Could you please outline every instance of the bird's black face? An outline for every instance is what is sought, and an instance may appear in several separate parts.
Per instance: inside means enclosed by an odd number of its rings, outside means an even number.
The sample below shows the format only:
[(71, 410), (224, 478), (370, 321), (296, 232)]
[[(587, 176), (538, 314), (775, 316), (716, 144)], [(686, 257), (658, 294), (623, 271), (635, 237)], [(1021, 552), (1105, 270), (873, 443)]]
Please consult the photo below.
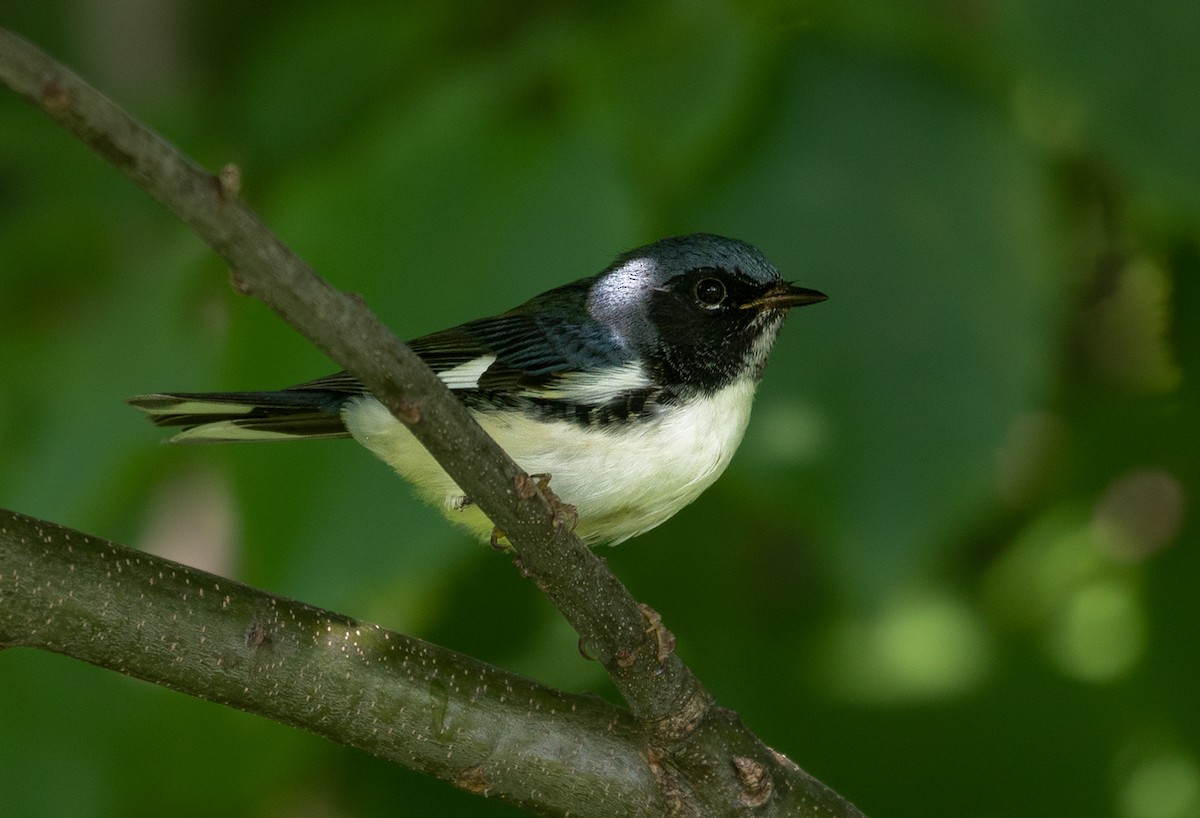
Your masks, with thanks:
[(660, 383), (687, 391), (713, 392), (743, 377), (759, 379), (774, 339), (789, 307), (823, 300), (824, 296), (813, 291), (795, 287), (777, 278), (752, 277), (737, 267), (699, 266), (671, 278), (651, 291), (646, 314), (655, 331), (655, 341), (646, 356), (651, 375)]
[(586, 308), (590, 317), (609, 332), (613, 349), (640, 361), (647, 376), (655, 383), (680, 396), (715, 392), (743, 378), (759, 379), (781, 323), (790, 308), (824, 300), (823, 294), (784, 283), (778, 272), (758, 250), (744, 242), (704, 233), (665, 239), (622, 255), (605, 271), (589, 282)]

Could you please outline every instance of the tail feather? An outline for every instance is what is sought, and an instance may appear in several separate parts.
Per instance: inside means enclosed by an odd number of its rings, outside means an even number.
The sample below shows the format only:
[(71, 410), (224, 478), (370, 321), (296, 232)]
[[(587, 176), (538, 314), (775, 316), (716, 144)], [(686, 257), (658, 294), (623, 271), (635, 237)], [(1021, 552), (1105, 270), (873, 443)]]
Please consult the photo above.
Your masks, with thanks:
[(184, 428), (169, 440), (174, 443), (222, 442), (333, 438), (349, 437), (341, 416), (341, 407), (349, 396), (344, 392), (309, 389), (287, 389), (273, 392), (159, 393), (136, 396), (128, 400), (129, 404), (142, 411), (158, 426), (179, 426)]

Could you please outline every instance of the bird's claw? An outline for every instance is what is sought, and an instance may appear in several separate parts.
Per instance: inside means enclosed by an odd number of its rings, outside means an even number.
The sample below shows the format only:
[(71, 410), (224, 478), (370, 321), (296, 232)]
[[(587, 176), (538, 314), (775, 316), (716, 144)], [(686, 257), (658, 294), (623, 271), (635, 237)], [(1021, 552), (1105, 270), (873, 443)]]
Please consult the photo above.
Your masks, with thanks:
[[(561, 500), (549, 486), (551, 476), (548, 472), (529, 475), (521, 472), (515, 479), (516, 494), (522, 499), (529, 499), (540, 492), (551, 507), (553, 515), (552, 522), (555, 529), (573, 531), (578, 523), (579, 516), (576, 507)], [(498, 528), (493, 528), (490, 538), (490, 545), (495, 550), (504, 552), (513, 550), (511, 544), (507, 542), (505, 533)], [(471, 503), (471, 499), (465, 495), (457, 500), (462, 501), (462, 505), (457, 507), (462, 508)]]
[(557, 531), (564, 528), (569, 531), (574, 531), (579, 521), (578, 509), (573, 505), (565, 502), (550, 488), (551, 473), (539, 473), (528, 476), (531, 480), (536, 481), (537, 490), (541, 492), (553, 510), (553, 525)]
[(656, 648), (656, 656), (660, 666), (659, 672), (669, 656), (674, 652), (676, 645), (676, 639), (673, 633), (666, 628), (663, 624), (661, 615), (647, 604), (639, 604), (640, 611), (648, 624), (644, 631), (647, 634), (654, 636)]
[(514, 550), (511, 544), (507, 540), (505, 533), (497, 527), (493, 527), (492, 531), (489, 538), (489, 545), (494, 550), (502, 553)]

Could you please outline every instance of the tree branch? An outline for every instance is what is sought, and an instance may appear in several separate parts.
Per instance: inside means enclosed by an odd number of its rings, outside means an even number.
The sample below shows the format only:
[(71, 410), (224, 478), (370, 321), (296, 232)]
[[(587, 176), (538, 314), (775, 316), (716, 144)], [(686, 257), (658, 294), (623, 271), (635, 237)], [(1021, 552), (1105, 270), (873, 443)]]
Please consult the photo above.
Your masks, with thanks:
[[(179, 217), (231, 265), (236, 287), (262, 300), (338, 364), (353, 372), (401, 420), (514, 544), (525, 571), (551, 599), (606, 668), (645, 733), (647, 765), (674, 814), (723, 814), (755, 806), (757, 814), (859, 814), (848, 803), (762, 744), (728, 712), (714, 706), (711, 696), (685, 665), (657, 639), (642, 609), (604, 564), (569, 532), (555, 525), (553, 508), (537, 487), (478, 426), (435, 375), (357, 299), (333, 288), (290, 251), (237, 196), (240, 184), (234, 167), (212, 176), (38, 48), (0, 28), (0, 79), (67, 129)], [(321, 717), (304, 725), (322, 732)], [(272, 696), (269, 688), (245, 696)], [(117, 621), (112, 628), (129, 627), (129, 621)], [(295, 711), (286, 720), (299, 723)]]
[[(563, 694), (444, 648), (287, 599), (57, 525), (0, 509), (0, 647), (25, 646), (60, 653), (196, 696), (290, 724), (449, 781), (469, 791), (498, 797), (551, 814), (611, 817), (613, 805), (646, 805), (636, 815), (660, 815), (665, 812), (656, 783), (641, 753), (648, 742), (644, 731), (628, 713), (597, 698)], [(157, 624), (165, 619), (178, 623), (164, 639)]]

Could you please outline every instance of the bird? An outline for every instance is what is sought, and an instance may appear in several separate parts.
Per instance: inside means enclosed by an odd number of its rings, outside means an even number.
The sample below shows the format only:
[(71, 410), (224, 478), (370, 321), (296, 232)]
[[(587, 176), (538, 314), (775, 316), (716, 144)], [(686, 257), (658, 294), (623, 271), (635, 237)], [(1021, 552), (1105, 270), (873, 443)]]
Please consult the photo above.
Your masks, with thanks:
[[(598, 274), (547, 291), (510, 310), (416, 338), (407, 344), (463, 403), (480, 425), (526, 472), (550, 480), (557, 498), (574, 509), (575, 532), (587, 545), (616, 545), (658, 526), (694, 500), (723, 473), (743, 438), (756, 389), (781, 326), (790, 309), (827, 300), (824, 293), (787, 282), (761, 251), (744, 241), (706, 233), (665, 238), (622, 254)], [(342, 372), (275, 391), (227, 392), (166, 392), (134, 396), (127, 401), (161, 427), (183, 427), (169, 442), (191, 443), (353, 438), (414, 485), (421, 496), (483, 540), (494, 539), (494, 525), (410, 433), (350, 372)]]

